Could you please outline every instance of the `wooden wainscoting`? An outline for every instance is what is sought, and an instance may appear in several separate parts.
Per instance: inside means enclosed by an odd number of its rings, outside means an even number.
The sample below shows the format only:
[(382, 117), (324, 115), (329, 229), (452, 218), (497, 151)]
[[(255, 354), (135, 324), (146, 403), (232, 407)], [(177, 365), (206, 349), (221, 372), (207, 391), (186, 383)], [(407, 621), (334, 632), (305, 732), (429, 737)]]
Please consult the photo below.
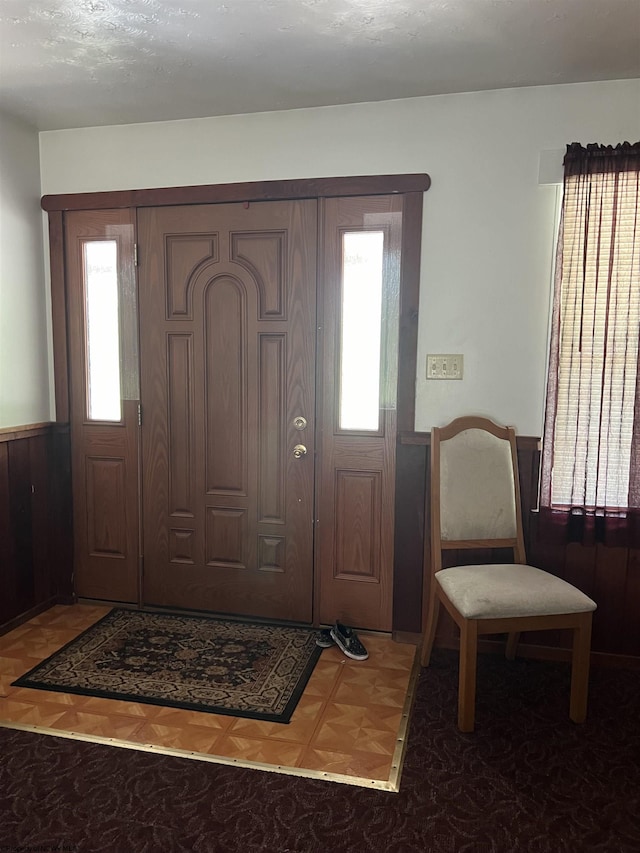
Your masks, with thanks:
[[(67, 424), (43, 424), (0, 430), (0, 634), (54, 603), (66, 603), (72, 601), (72, 539), (69, 431)], [(596, 657), (612, 663), (640, 665), (640, 550), (599, 546), (588, 547), (575, 543), (562, 547), (551, 545), (538, 537), (535, 511), (539, 462), (538, 439), (519, 437), (518, 446), (523, 513), (527, 551), (531, 562), (575, 584), (599, 604), (594, 617), (592, 648)], [(420, 631), (423, 557), (429, 553), (428, 507), (429, 435), (404, 432), (399, 435), (396, 478), (394, 602), (393, 629), (396, 634), (416, 634)], [(531, 655), (561, 658), (568, 647), (568, 637), (552, 632), (522, 635), (522, 647)], [(457, 630), (445, 612), (439, 626), (437, 643), (442, 646), (456, 646)]]
[(429, 449), (426, 441), (403, 432), (398, 438), (396, 458), (395, 524), (394, 539), (393, 629), (395, 633), (418, 634), (421, 630), (423, 564), (428, 526), (426, 522), (425, 507), (428, 495), (426, 489)]
[[(594, 615), (592, 644), (595, 660), (622, 665), (640, 666), (640, 550), (608, 547), (603, 545), (585, 546), (578, 544), (552, 545), (538, 534), (536, 510), (540, 461), (539, 438), (522, 436), (517, 441), (524, 533), (529, 562), (572, 583), (596, 601), (599, 607)], [(422, 588), (422, 565), (429, 566), (429, 516), (430, 437), (428, 433), (402, 432), (399, 437), (397, 464), (394, 595), (394, 631), (412, 633), (420, 631), (420, 603), (429, 590)], [(522, 634), (520, 649), (522, 653), (543, 658), (567, 658), (570, 642), (568, 632), (545, 632)], [(458, 629), (443, 608), (435, 642), (442, 647), (458, 647)], [(447, 566), (465, 562), (499, 560), (506, 556), (497, 551), (490, 553), (451, 552), (447, 553)], [(492, 648), (492, 640), (485, 640), (482, 647)]]
[(70, 603), (72, 599), (72, 549), (69, 432), (68, 425), (46, 423), (0, 430), (0, 633), (6, 632), (20, 622), (56, 603)]
[[(533, 564), (558, 575), (582, 590), (596, 601), (598, 607), (593, 618), (592, 651), (611, 657), (611, 663), (640, 665), (640, 549), (610, 547), (600, 544), (587, 546), (574, 542), (562, 547), (550, 545), (536, 535), (536, 518), (534, 513), (532, 525), (532, 546), (530, 559)], [(544, 645), (554, 644), (562, 648), (568, 648), (568, 637), (545, 638), (542, 634), (523, 636), (523, 642)]]

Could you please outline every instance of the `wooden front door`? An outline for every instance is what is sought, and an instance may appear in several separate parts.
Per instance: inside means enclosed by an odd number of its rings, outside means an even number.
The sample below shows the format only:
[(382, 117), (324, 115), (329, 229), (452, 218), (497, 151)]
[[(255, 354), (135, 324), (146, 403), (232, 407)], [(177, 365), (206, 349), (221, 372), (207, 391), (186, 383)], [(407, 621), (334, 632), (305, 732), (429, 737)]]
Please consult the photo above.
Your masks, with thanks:
[(147, 208), (138, 211), (142, 432), (143, 604), (212, 611), (286, 620), (312, 621), (313, 561), (315, 314), (317, 217), (315, 200)]

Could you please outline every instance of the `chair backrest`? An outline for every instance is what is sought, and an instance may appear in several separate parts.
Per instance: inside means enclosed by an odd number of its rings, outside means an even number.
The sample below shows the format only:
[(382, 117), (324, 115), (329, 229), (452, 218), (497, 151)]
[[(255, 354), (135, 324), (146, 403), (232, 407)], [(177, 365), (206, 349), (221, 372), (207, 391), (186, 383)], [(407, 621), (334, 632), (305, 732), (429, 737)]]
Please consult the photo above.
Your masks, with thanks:
[(452, 549), (509, 547), (513, 549), (515, 562), (526, 563), (522, 527), (515, 433), (512, 428), (499, 426), (487, 418), (466, 417), (456, 419), (446, 427), (433, 428), (431, 435), (431, 507), (433, 568), (436, 572), (441, 566), (441, 550)]

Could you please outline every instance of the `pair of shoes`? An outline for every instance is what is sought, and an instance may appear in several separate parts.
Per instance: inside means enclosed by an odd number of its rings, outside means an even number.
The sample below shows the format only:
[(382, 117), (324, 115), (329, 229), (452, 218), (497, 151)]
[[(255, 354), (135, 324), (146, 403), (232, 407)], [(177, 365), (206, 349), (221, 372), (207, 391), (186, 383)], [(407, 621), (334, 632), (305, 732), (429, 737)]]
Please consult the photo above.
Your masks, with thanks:
[(351, 628), (343, 625), (337, 621), (330, 631), (330, 636), (345, 655), (354, 660), (360, 661), (368, 659), (368, 652), (355, 633)]
[(335, 644), (330, 632), (330, 629), (326, 628), (321, 630), (316, 637), (316, 645), (322, 648), (329, 648)]

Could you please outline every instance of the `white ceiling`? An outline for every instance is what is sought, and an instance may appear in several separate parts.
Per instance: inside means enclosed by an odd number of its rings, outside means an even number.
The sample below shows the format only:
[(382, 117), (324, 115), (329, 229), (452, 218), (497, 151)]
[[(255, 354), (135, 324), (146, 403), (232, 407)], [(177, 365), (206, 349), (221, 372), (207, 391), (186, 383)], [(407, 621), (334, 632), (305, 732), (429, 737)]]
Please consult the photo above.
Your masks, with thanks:
[(640, 0), (223, 0), (0, 0), (0, 107), (42, 129), (126, 123), (275, 110), (499, 88), (640, 77)]

